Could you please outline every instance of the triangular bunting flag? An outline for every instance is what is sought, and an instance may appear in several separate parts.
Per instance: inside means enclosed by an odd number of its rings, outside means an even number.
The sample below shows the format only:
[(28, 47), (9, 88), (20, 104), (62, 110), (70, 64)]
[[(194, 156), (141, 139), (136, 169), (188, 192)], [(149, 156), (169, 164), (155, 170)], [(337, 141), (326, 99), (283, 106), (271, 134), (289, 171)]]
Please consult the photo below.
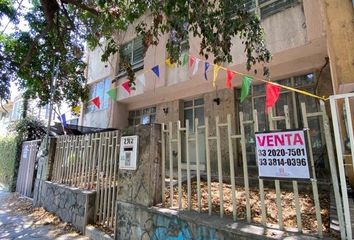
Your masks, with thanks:
[(188, 60), (188, 54), (186, 53), (184, 53), (182, 59), (182, 66), (185, 66), (187, 64)]
[(126, 93), (130, 94), (131, 93), (131, 89), (129, 83), (129, 81), (127, 81), (123, 83), (122, 84), (121, 86), (128, 92)]
[(219, 65), (215, 64), (214, 67), (213, 82), (213, 87), (217, 86), (216, 85), (216, 81), (217, 77), (220, 67)]
[(63, 114), (62, 115), (58, 117), (59, 121), (63, 124), (64, 127), (68, 127), (67, 126), (66, 116), (65, 113)]
[(243, 80), (241, 91), (241, 95), (240, 99), (242, 103), (247, 96), (248, 96), (250, 87), (251, 86), (251, 82), (253, 79), (253, 78), (249, 76), (245, 76), (244, 75)]
[(228, 69), (227, 68), (226, 79), (226, 87), (229, 89), (233, 88), (232, 87), (232, 79), (236, 73)]
[(195, 61), (194, 68), (192, 74), (193, 75), (195, 75), (198, 70), (200, 59), (196, 58)]
[(189, 58), (189, 67), (190, 69), (193, 65), (195, 61), (195, 57), (191, 56)]
[(205, 80), (209, 80), (207, 78), (207, 71), (210, 65), (208, 62), (205, 62), (205, 66), (204, 73)]
[(116, 101), (117, 99), (117, 93), (116, 88), (113, 88), (108, 91), (107, 92), (108, 96), (113, 100)]
[(137, 78), (140, 83), (144, 86), (146, 85), (146, 81), (145, 76), (146, 75), (142, 74), (137, 77)]
[(99, 96), (95, 97), (95, 98), (91, 100), (91, 104), (92, 103), (98, 108), (100, 108), (100, 97)]
[(151, 70), (155, 73), (157, 77), (160, 77), (159, 65), (155, 65), (157, 66), (154, 66)]
[(172, 63), (170, 58), (169, 58), (165, 60), (166, 65), (171, 68), (173, 68), (177, 65), (174, 63)]
[(76, 106), (72, 108), (72, 112), (77, 115), (79, 115), (81, 110), (81, 107), (80, 106)]
[(278, 86), (268, 83), (266, 83), (266, 112), (274, 106), (279, 97), (280, 93), (280, 86)]

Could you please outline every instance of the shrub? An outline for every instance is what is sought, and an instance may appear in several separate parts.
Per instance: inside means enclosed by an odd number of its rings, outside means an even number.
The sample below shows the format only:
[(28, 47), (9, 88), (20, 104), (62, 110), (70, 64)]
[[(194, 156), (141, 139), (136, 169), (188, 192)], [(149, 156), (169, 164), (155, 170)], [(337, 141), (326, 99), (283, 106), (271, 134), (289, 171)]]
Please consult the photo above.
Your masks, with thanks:
[(17, 160), (18, 154), (19, 148), (20, 150), (20, 145), (18, 140), (15, 136), (12, 136), (8, 137), (0, 137), (0, 184), (4, 185), (5, 189), (10, 190), (14, 190), (15, 184), (15, 168)]

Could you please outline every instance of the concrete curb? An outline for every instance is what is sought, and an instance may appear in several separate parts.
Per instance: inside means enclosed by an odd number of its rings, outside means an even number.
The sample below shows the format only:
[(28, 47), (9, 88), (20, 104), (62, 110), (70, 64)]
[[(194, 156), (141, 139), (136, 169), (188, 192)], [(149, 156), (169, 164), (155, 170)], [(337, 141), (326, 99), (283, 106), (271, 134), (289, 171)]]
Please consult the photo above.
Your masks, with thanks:
[(107, 234), (103, 232), (91, 225), (87, 225), (85, 229), (85, 237), (86, 235), (89, 239), (96, 240), (112, 240), (114, 239)]

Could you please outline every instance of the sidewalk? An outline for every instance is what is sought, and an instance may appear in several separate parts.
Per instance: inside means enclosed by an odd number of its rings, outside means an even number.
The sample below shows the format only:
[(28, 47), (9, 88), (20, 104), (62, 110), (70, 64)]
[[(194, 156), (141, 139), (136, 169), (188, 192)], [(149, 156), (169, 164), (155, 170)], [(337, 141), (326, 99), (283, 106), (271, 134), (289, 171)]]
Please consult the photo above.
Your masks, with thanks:
[(45, 222), (42, 223), (32, 217), (22, 213), (15, 212), (11, 207), (12, 203), (17, 200), (19, 201), (19, 199), (14, 197), (14, 193), (10, 193), (6, 192), (0, 190), (0, 239), (8, 240), (19, 239), (23, 239), (27, 240), (32, 239), (42, 239), (73, 240), (87, 240), (88, 238), (77, 233), (73, 231), (69, 231), (62, 227), (58, 226)]

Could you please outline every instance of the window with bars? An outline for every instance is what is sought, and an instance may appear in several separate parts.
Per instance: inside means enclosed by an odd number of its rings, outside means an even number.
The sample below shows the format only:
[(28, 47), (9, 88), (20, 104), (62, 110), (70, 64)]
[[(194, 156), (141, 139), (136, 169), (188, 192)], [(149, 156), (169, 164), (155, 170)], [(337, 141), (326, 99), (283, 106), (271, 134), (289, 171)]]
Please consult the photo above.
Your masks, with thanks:
[(124, 75), (125, 71), (124, 63), (129, 63), (135, 71), (142, 69), (143, 67), (144, 57), (144, 53), (143, 38), (144, 37), (140, 36), (131, 41), (126, 43), (122, 45), (120, 51), (119, 72), (120, 74)]
[(98, 109), (97, 107), (90, 103), (88, 103), (86, 109), (86, 113), (93, 112), (100, 110), (107, 109), (108, 107), (108, 101), (109, 97), (107, 94), (107, 92), (110, 88), (110, 80), (108, 79), (106, 79), (99, 82), (90, 85), (90, 92), (89, 99), (92, 99), (98, 96), (100, 99), (100, 108)]
[(284, 10), (287, 8), (297, 5), (299, 2), (299, 0), (246, 0), (244, 4), (244, 8), (248, 11), (253, 12), (257, 14), (263, 19), (274, 14)]
[(133, 126), (141, 124), (146, 124), (155, 123), (156, 121), (156, 107), (150, 107), (146, 108), (129, 111), (129, 117), (128, 122), (129, 120), (129, 126)]
[[(281, 93), (278, 100), (272, 110), (275, 116), (284, 116), (284, 105), (288, 105), (291, 127), (292, 128), (302, 128), (301, 103), (305, 103), (307, 112), (319, 112), (319, 103), (316, 99), (291, 91), (285, 89), (281, 89)], [(240, 89), (236, 89), (236, 100), (237, 112), (243, 112), (244, 120), (253, 120), (253, 111), (257, 110), (258, 125), (259, 131), (265, 131), (269, 130), (269, 122), (265, 110), (265, 85), (263, 84), (251, 86), (249, 95), (241, 104), (240, 99)], [(324, 165), (323, 153), (324, 145), (324, 137), (321, 133), (321, 127), (322, 129), (320, 118), (316, 117), (308, 119), (311, 141), (315, 160), (318, 166), (323, 167)], [(310, 74), (294, 77), (277, 81), (279, 84), (293, 87), (310, 92), (314, 92), (316, 81), (314, 74), (310, 73)], [(245, 124), (245, 131), (246, 139), (247, 159), (249, 165), (256, 165), (255, 156), (255, 144), (253, 124)], [(286, 129), (285, 121), (277, 121), (275, 125), (275, 129)]]

